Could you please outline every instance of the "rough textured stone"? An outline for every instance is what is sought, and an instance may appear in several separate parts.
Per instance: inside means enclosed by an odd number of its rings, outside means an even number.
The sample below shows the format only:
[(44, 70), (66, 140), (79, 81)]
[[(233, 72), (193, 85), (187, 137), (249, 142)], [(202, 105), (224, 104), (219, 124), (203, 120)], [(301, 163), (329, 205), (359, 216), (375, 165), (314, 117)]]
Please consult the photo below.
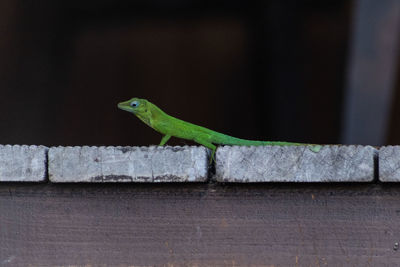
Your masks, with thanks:
[(323, 146), (320, 151), (316, 153), (311, 151), (307, 146), (256, 146), (251, 147), (241, 146), (229, 146), (219, 147), (216, 154), (216, 174), (214, 178), (218, 181), (225, 182), (366, 182), (374, 180), (374, 162), (377, 156), (377, 150), (370, 146), (342, 146), (334, 145), (332, 146)]
[(85, 147), (52, 147), (49, 151), (49, 179), (53, 182), (199, 182), (207, 180), (208, 162), (208, 156), (206, 148), (202, 147), (171, 147), (167, 146), (163, 147), (156, 146), (146, 147)]
[(15, 182), (15, 181), (28, 182), (38, 182), (46, 180), (47, 162), (47, 152), (48, 148), (44, 146), (10, 145), (0, 145), (0, 181)]
[(400, 182), (400, 146), (386, 146), (379, 149), (379, 180), (383, 182)]

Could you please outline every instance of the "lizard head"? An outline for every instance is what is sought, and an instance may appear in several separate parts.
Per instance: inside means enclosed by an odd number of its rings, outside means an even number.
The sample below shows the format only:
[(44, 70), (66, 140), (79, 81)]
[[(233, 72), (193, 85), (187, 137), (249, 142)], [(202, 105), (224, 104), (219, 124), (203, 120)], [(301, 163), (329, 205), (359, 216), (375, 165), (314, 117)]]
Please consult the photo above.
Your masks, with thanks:
[(135, 98), (133, 98), (129, 100), (124, 102), (118, 103), (118, 108), (122, 110), (127, 111), (134, 114), (135, 115), (144, 122), (149, 125), (151, 116), (151, 111), (148, 106), (152, 104), (145, 99)]
[(136, 115), (143, 113), (147, 110), (147, 103), (148, 101), (144, 99), (134, 98), (124, 102), (118, 103), (118, 108), (122, 110), (130, 112)]

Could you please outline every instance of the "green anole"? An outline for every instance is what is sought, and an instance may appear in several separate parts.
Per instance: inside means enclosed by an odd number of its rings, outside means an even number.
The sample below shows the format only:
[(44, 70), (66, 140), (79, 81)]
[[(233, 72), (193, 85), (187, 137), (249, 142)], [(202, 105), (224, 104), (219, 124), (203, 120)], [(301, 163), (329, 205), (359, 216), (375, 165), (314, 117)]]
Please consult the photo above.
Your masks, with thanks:
[(257, 146), (269, 145), (286, 146), (290, 146), (309, 145), (310, 151), (317, 152), (321, 149), (321, 145), (307, 144), (289, 142), (273, 141), (258, 141), (241, 139), (230, 136), (178, 119), (167, 114), (155, 105), (145, 99), (133, 98), (132, 99), (118, 104), (118, 108), (129, 112), (135, 115), (146, 124), (155, 130), (164, 135), (159, 145), (163, 147), (172, 136), (193, 141), (206, 147), (212, 150), (211, 159), (213, 159), (216, 149), (216, 144), (221, 145)]

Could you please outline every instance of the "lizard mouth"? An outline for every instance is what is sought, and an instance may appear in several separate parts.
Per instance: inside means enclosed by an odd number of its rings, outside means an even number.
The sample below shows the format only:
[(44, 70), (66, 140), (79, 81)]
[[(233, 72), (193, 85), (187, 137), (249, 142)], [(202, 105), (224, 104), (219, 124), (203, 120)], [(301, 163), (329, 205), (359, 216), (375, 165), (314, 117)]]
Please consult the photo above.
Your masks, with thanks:
[(119, 109), (126, 111), (131, 111), (131, 110), (130, 106), (127, 106), (125, 102), (120, 102), (122, 103), (118, 103), (118, 105), (117, 105)]

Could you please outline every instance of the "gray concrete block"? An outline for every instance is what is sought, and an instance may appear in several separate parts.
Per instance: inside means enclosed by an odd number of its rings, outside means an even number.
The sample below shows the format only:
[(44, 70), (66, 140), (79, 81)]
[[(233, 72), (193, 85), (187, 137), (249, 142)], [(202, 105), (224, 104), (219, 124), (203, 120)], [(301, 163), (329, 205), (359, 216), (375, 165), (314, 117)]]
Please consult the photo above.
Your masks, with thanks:
[(400, 182), (400, 146), (384, 146), (379, 149), (379, 180), (383, 182)]
[(208, 153), (206, 148), (202, 147), (191, 147), (187, 146), (181, 147), (160, 146), (142, 147), (85, 147), (53, 147), (49, 149), (49, 178), (51, 182), (199, 182), (206, 181), (208, 176)]
[(368, 182), (374, 180), (374, 162), (377, 156), (377, 150), (370, 146), (348, 146), (328, 145), (322, 147), (318, 153), (312, 151), (306, 146), (229, 146), (219, 147), (216, 154), (216, 174), (214, 179), (221, 182)]
[(12, 145), (0, 145), (0, 181), (9, 182), (38, 182), (46, 180), (47, 164), (47, 152), (48, 148), (44, 146)]

